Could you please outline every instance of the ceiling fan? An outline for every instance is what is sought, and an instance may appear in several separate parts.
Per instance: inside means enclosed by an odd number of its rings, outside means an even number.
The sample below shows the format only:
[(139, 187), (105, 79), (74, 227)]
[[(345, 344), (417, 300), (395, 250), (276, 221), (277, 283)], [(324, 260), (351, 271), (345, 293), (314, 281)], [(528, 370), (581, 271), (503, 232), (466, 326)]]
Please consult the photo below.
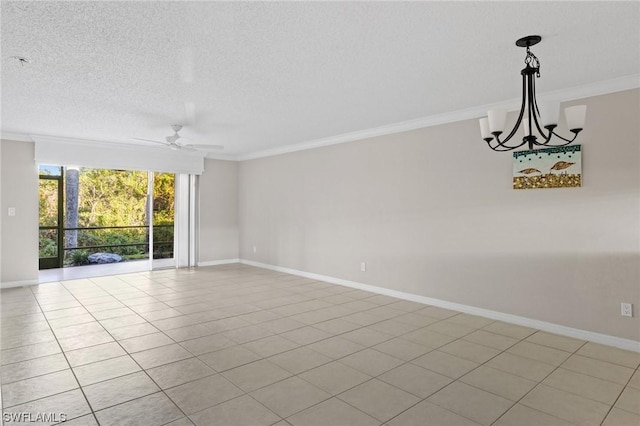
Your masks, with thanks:
[(220, 145), (202, 144), (185, 143), (189, 141), (181, 136), (177, 133), (182, 129), (183, 125), (172, 125), (171, 127), (174, 132), (174, 134), (165, 138), (166, 142), (152, 140), (139, 138), (132, 138), (132, 139), (144, 141), (163, 145), (173, 150), (182, 150), (193, 151), (200, 150), (207, 151), (224, 149), (224, 146)]

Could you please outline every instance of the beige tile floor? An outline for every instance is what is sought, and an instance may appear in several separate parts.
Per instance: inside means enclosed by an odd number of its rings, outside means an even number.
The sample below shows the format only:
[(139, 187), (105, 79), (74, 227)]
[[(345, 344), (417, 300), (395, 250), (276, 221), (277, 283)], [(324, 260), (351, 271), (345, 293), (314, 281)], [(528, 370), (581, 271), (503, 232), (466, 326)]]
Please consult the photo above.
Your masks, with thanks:
[(70, 425), (390, 425), (640, 425), (640, 354), (421, 304), (242, 265), (229, 265), (191, 270), (173, 270), (74, 280), (1, 291), (1, 375), (4, 424), (15, 424), (16, 414), (64, 413)]

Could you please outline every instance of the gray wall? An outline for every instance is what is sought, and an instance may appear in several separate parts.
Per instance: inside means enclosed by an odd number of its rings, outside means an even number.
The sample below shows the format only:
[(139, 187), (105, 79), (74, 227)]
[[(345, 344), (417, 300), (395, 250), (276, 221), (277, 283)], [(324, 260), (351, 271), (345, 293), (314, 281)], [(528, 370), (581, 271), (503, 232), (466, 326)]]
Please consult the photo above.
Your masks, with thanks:
[(214, 160), (206, 159), (205, 164), (205, 171), (199, 178), (199, 242), (198, 263), (232, 259), (238, 259), (239, 253), (238, 204), (238, 163), (231, 161)]
[[(242, 162), (207, 160), (200, 181), (200, 262), (241, 258), (359, 282), (640, 341), (640, 320), (620, 317), (620, 301), (631, 302), (640, 310), (640, 132), (638, 126), (640, 91), (634, 90), (585, 99), (589, 106), (586, 129), (579, 139), (583, 146), (583, 188), (517, 191), (511, 190), (511, 155), (491, 152), (479, 138), (477, 120), (472, 120), (306, 151)], [(33, 143), (1, 141), (1, 282), (37, 280), (37, 170), (33, 158)], [(16, 207), (17, 216), (7, 218), (7, 207)], [(360, 272), (361, 261), (367, 262), (367, 272)]]
[[(18, 282), (36, 282), (38, 277), (38, 173), (34, 158), (34, 144), (29, 142), (21, 142), (1, 140), (1, 177), (0, 200), (1, 257), (0, 282), (4, 284)], [(230, 161), (205, 160), (205, 172), (200, 178), (199, 183), (202, 196), (199, 201), (200, 213), (199, 262), (233, 259), (239, 258), (237, 163)], [(16, 217), (8, 217), (6, 210), (10, 207), (16, 207)]]
[[(34, 143), (0, 140), (1, 156), (0, 183), (1, 247), (1, 255), (0, 283), (37, 281), (38, 275), (38, 173), (34, 158)], [(16, 215), (12, 217), (7, 216), (8, 207), (15, 207)]]
[[(640, 341), (640, 320), (620, 317), (620, 302), (631, 302), (640, 309), (640, 265), (639, 90), (634, 90), (580, 100), (588, 105), (587, 128), (578, 140), (583, 146), (583, 187), (543, 190), (512, 190), (512, 154), (492, 152), (480, 138), (477, 119), (327, 147), (242, 162), (239, 169), (240, 258), (334, 277)], [(360, 272), (361, 261), (367, 262), (367, 272)]]

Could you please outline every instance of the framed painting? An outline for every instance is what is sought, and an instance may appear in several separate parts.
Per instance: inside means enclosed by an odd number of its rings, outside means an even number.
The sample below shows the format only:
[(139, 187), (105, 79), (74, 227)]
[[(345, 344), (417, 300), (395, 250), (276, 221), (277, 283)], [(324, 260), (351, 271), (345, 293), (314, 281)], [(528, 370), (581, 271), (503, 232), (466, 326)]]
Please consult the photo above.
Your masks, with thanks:
[(581, 145), (570, 145), (570, 146), (546, 148), (529, 151), (513, 152), (513, 189), (533, 189), (556, 188), (581, 187)]

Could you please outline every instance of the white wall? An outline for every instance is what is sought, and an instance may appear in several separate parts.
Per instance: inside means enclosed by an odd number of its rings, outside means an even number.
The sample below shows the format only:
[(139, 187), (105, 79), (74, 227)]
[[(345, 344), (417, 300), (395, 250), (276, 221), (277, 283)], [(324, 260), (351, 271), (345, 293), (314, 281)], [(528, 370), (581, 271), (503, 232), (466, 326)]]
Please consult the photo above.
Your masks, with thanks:
[[(241, 258), (254, 261), (334, 277), (619, 337), (640, 341), (640, 321), (620, 317), (620, 302), (632, 302), (640, 309), (640, 263), (639, 90), (633, 90), (581, 100), (588, 105), (588, 127), (578, 139), (583, 146), (583, 187), (541, 190), (512, 190), (512, 154), (492, 152), (480, 138), (477, 119), (316, 149), (242, 162), (239, 171)], [(367, 272), (360, 272), (360, 261), (367, 262)]]
[[(2, 248), (0, 282), (5, 283), (32, 283), (37, 281), (38, 277), (38, 173), (34, 158), (34, 143), (0, 140), (1, 158), (0, 183), (0, 214), (2, 214), (0, 239)], [(6, 214), (9, 207), (16, 208), (16, 216), (10, 217)]]
[(199, 178), (199, 237), (198, 264), (204, 264), (239, 258), (238, 198), (238, 162), (205, 159), (205, 172)]

